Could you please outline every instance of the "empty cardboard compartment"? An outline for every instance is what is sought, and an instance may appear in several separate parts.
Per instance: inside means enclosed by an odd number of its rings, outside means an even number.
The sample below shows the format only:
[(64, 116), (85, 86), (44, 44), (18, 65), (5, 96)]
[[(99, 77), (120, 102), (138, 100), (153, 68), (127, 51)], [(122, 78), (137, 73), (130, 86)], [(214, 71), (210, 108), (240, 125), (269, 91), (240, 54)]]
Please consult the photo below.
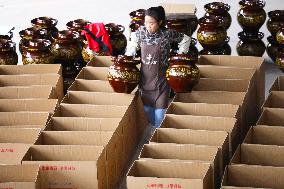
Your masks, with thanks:
[(108, 81), (98, 80), (92, 80), (76, 79), (71, 86), (70, 86), (68, 90), (71, 91), (80, 91), (97, 92), (105, 92), (112, 93), (114, 92)]
[(108, 79), (107, 80), (108, 68), (106, 67), (98, 67), (86, 66), (88, 67), (84, 67), (76, 78), (77, 79), (94, 80), (102, 80), (107, 81)]
[(284, 76), (279, 76), (274, 82), (271, 87), (270, 89), (270, 93), (272, 91), (284, 91)]
[(12, 87), (8, 86), (10, 87), (0, 87), (0, 99), (24, 99), (37, 98), (54, 99), (58, 98), (58, 97), (55, 90), (56, 89), (51, 86), (24, 86)]
[(21, 164), (22, 162), (22, 161), (27, 154), (28, 151), (32, 144), (16, 143), (0, 143), (0, 165), (3, 164), (11, 165), (17, 164)]
[(257, 123), (259, 125), (263, 125), (280, 126), (284, 126), (284, 109), (278, 108), (264, 108), (264, 109)]
[(62, 75), (62, 71), (61, 66), (60, 64), (30, 64), (28, 65), (1, 65), (0, 70), (0, 75), (14, 75), (33, 74), (52, 74), (50, 73)]
[(100, 67), (108, 67), (114, 64), (113, 63), (111, 60), (111, 56), (94, 56), (91, 61), (87, 64), (87, 66)]
[(0, 143), (18, 143), (33, 144), (35, 143), (39, 136), (41, 129), (35, 128), (4, 128), (0, 127)]
[(280, 108), (284, 109), (284, 91), (272, 91), (267, 98), (263, 106), (263, 108)]

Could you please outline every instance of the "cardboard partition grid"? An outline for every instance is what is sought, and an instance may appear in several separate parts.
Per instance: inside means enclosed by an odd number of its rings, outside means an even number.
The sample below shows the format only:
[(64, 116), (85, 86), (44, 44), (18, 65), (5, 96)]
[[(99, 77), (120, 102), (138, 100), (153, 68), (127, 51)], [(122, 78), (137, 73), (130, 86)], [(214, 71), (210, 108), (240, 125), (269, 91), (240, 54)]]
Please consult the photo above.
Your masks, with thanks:
[(62, 69), (60, 64), (38, 64), (36, 65), (1, 65), (0, 70), (0, 75), (15, 75), (32, 74), (52, 74), (50, 73), (62, 75)]
[[(136, 160), (133, 164), (128, 173), (127, 178), (127, 189), (141, 189), (160, 186), (165, 188), (167, 187), (186, 188), (189, 186), (196, 189), (213, 189), (212, 176), (212, 169), (210, 163), (198, 163), (188, 162), (168, 161), (164, 160), (158, 161)], [(189, 171), (194, 170), (196, 171)]]
[(75, 79), (75, 82), (70, 86), (68, 90), (71, 91), (80, 91), (97, 92), (105, 92), (112, 93), (114, 92), (110, 85), (108, 81), (96, 80), (89, 80), (79, 79)]
[(4, 128), (0, 127), (0, 143), (19, 143), (34, 144), (38, 138), (40, 133), (41, 129), (37, 128)]
[(251, 165), (228, 165), (225, 172), (222, 184), (222, 186), (248, 187), (257, 188), (273, 188), (277, 189), (284, 188), (284, 168), (282, 167), (261, 166)]
[(7, 87), (0, 87), (0, 99), (25, 99), (36, 98), (53, 99), (57, 99), (58, 97), (55, 90), (56, 89), (51, 86), (46, 85), (44, 86), (29, 86)]
[(91, 61), (87, 64), (87, 66), (98, 67), (108, 67), (114, 64), (113, 63), (111, 60), (111, 56), (94, 56)]
[(161, 125), (161, 128), (167, 128), (186, 129), (199, 130), (220, 131), (226, 131), (229, 135), (229, 148), (230, 154), (229, 152), (230, 158), (237, 147), (237, 145), (241, 143), (240, 138), (240, 131), (241, 133), (240, 125), (238, 125), (237, 120), (234, 118), (221, 117), (199, 116), (185, 115), (181, 115), (167, 114), (164, 119)]
[(129, 94), (119, 93), (114, 93), (96, 92), (76, 91), (69, 91), (61, 103), (78, 104), (86, 104), (105, 105), (112, 105), (129, 106), (133, 100), (134, 96)]
[(12, 165), (17, 164), (17, 165), (22, 163), (22, 159), (23, 160), (32, 144), (14, 143), (0, 143), (0, 165), (3, 164)]
[(263, 105), (263, 108), (280, 108), (284, 109), (284, 91), (271, 91), (269, 95), (265, 101)]
[(40, 189), (39, 186), (39, 166), (37, 165), (0, 165), (0, 188), (4, 188), (23, 189)]
[(45, 85), (49, 85), (54, 86), (59, 100), (61, 101), (64, 95), (63, 92), (63, 83), (62, 76), (57, 74), (32, 74), (28, 75), (0, 75), (0, 85), (1, 87), (10, 86), (32, 86)]
[(37, 112), (48, 112), (52, 114), (58, 104), (58, 100), (56, 99), (0, 99), (0, 112), (16, 112), (20, 111)]
[(272, 91), (284, 91), (284, 76), (279, 76), (274, 82), (271, 87), (270, 89), (270, 93)]
[(76, 78), (77, 79), (94, 80), (101, 80), (108, 81), (107, 77), (108, 73), (108, 68), (106, 67), (98, 67), (86, 66), (88, 67), (84, 67), (81, 72), (80, 72)]
[(284, 148), (283, 146), (269, 145), (249, 144), (241, 144), (236, 151), (236, 152), (233, 157), (230, 164), (243, 164), (252, 165), (269, 166), (280, 167), (284, 167), (284, 162), (283, 158), (284, 154)]
[(250, 129), (245, 138), (244, 143), (253, 144), (272, 145), (284, 146), (284, 137), (283, 139), (284, 133), (284, 127), (276, 127), (278, 126), (273, 127), (269, 126), (265, 126), (261, 125), (262, 126), (255, 126)]
[(263, 125), (280, 126), (284, 126), (284, 109), (276, 108), (264, 108), (264, 109), (257, 123), (257, 125)]
[(23, 164), (35, 164), (40, 165), (40, 171), (41, 188), (66, 188), (66, 182), (69, 188), (84, 188), (88, 189), (95, 188), (107, 188), (106, 164), (107, 165), (105, 152), (103, 146), (68, 145), (60, 146), (62, 145), (56, 145), (48, 146), (50, 145), (38, 146), (31, 146), (28, 153), (23, 161)]

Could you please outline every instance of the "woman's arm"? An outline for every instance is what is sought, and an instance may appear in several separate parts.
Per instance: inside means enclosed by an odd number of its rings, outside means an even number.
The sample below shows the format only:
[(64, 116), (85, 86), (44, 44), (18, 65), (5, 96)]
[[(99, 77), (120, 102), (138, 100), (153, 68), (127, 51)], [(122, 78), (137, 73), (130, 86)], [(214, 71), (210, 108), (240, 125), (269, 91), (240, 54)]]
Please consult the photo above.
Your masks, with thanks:
[(184, 54), (188, 52), (191, 41), (191, 38), (185, 34), (178, 32), (174, 30), (171, 30), (172, 36), (171, 34), (172, 38), (172, 42), (174, 42), (178, 43), (178, 54)]
[(130, 38), (131, 40), (128, 42), (125, 55), (130, 56), (134, 56), (136, 55), (136, 51), (140, 48), (140, 33), (138, 29), (136, 32), (133, 32), (129, 35), (131, 35)]

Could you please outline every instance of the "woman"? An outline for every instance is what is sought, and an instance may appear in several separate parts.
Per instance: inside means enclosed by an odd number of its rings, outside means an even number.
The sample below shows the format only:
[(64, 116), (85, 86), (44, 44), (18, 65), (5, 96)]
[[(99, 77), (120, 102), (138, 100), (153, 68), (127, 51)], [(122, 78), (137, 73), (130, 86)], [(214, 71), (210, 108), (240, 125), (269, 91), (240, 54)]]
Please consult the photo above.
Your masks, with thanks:
[(127, 48), (126, 55), (131, 56), (135, 56), (137, 49), (141, 47), (141, 58), (142, 62), (141, 67), (141, 80), (139, 86), (140, 93), (144, 106), (144, 110), (152, 126), (155, 128), (159, 127), (164, 117), (165, 112), (170, 102), (170, 88), (166, 80), (166, 71), (169, 65), (168, 60), (171, 44), (175, 42), (179, 43), (179, 54), (187, 53), (190, 43), (190, 37), (184, 34), (165, 28), (165, 12), (163, 7), (159, 6), (160, 7), (152, 7), (145, 11), (145, 26), (141, 26), (131, 37), (131, 40)]

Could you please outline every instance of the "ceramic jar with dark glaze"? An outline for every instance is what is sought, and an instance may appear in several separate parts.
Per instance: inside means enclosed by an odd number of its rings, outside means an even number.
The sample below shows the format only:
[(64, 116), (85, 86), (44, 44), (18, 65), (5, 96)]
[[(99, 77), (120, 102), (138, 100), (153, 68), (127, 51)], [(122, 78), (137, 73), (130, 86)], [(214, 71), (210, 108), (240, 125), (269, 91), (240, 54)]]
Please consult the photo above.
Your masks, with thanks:
[(225, 28), (228, 29), (230, 27), (232, 20), (231, 16), (228, 11), (230, 10), (230, 5), (226, 4), (222, 2), (213, 2), (205, 5), (204, 8), (206, 12), (205, 16), (213, 15), (217, 16), (221, 16), (224, 20)]
[(171, 20), (166, 20), (166, 27), (177, 31), (185, 34), (189, 36), (191, 36), (192, 35), (190, 26), (190, 22), (186, 19), (173, 19)]
[(225, 43), (221, 48), (209, 49), (203, 49), (200, 51), (200, 55), (231, 55), (232, 51), (231, 47), (230, 47), (229, 42), (230, 38), (228, 37), (227, 37)]
[(52, 44), (51, 49), (55, 59), (55, 63), (60, 63), (64, 66), (74, 65), (75, 62), (79, 60), (81, 53), (81, 45), (79, 39), (79, 33), (68, 30), (62, 30), (57, 33), (57, 34), (53, 36), (54, 41)]
[(261, 27), (265, 22), (266, 18), (266, 13), (264, 9), (265, 4), (264, 0), (241, 0), (239, 3), (240, 7), (241, 7), (238, 13), (237, 18), (238, 22), (243, 29), (243, 31), (250, 32), (258, 32)]
[(199, 20), (199, 24), (200, 26), (197, 32), (197, 38), (202, 47), (206, 49), (211, 49), (218, 48), (222, 47), (225, 43), (227, 37), (227, 33), (225, 28), (224, 26), (224, 22), (223, 18), (218, 16), (214, 16), (210, 15), (210, 16), (203, 17), (200, 19)]
[[(189, 47), (189, 49), (187, 55), (189, 55), (191, 59), (192, 59), (196, 61), (198, 60), (199, 52), (196, 46), (197, 42), (197, 40), (195, 38), (191, 38), (191, 43)], [(172, 43), (170, 55), (173, 56), (178, 54), (178, 45), (179, 44), (175, 43), (173, 45)]]
[(168, 83), (173, 90), (177, 93), (180, 93), (191, 92), (193, 87), (197, 84), (200, 78), (200, 72), (197, 66), (196, 65), (196, 61), (192, 59), (191, 58), (190, 56), (183, 54), (179, 54), (169, 58), (169, 61), (170, 65), (166, 72), (166, 76)]
[(279, 30), (276, 35), (277, 43), (279, 43), (280, 47), (279, 53), (277, 55), (275, 62), (279, 67), (279, 69), (281, 69), (284, 73), (284, 28), (283, 28)]
[(52, 36), (56, 35), (57, 31), (58, 33), (58, 28), (57, 30), (56, 26), (58, 22), (58, 20), (50, 17), (37, 17), (39, 18), (35, 18), (31, 20), (32, 26), (39, 29), (46, 29), (49, 37), (51, 39)]
[(129, 25), (130, 31), (130, 32), (134, 32), (142, 25), (144, 25), (145, 9), (140, 9), (133, 11), (129, 14), (131, 18), (131, 21)]
[(237, 52), (239, 56), (256, 56), (260, 57), (264, 54), (266, 47), (262, 39), (264, 36), (265, 35), (261, 32), (253, 33), (248, 33), (243, 31), (238, 34), (240, 40), (237, 44)]
[(33, 40), (25, 41), (23, 42), (22, 47), (23, 52), (22, 53), (22, 60), (24, 65), (27, 64), (52, 64), (54, 63), (54, 59), (53, 54), (52, 54), (50, 49), (51, 47), (51, 43), (49, 40), (43, 39), (31, 39)]
[(282, 28), (284, 28), (284, 10), (276, 10), (268, 12), (268, 16), (269, 18), (267, 22), (267, 27), (269, 31), (273, 37), (276, 37), (276, 33)]
[(125, 29), (124, 26), (120, 25), (117, 25), (113, 23), (108, 23), (110, 24), (105, 24), (106, 31), (107, 31), (109, 35), (110, 41), (112, 48), (112, 55), (115, 56), (121, 55), (125, 54), (125, 52), (127, 44), (127, 40), (123, 33)]
[(15, 46), (16, 44), (10, 40), (5, 39), (1, 38), (3, 39), (0, 38), (0, 65), (17, 65), (18, 61), (18, 56), (15, 50)]
[(20, 31), (19, 34), (21, 38), (20, 42), (19, 43), (19, 50), (22, 54), (23, 50), (22, 47), (23, 43), (29, 41), (29, 40), (38, 39), (48, 39), (47, 32), (47, 30), (45, 29), (40, 29), (32, 27), (30, 28), (26, 28), (28, 29), (22, 30)]
[(266, 47), (266, 51), (269, 57), (274, 61), (276, 60), (276, 58), (279, 53), (280, 49), (280, 44), (273, 38), (275, 37), (270, 36), (268, 37), (267, 38), (268, 43)]
[(140, 72), (136, 65), (140, 63), (138, 60), (134, 60), (132, 56), (118, 55), (120, 56), (114, 57), (114, 55), (111, 59), (114, 64), (113, 65), (109, 67), (108, 74), (108, 80), (111, 86), (115, 92), (120, 93), (131, 93), (135, 88), (138, 84), (140, 80)]

